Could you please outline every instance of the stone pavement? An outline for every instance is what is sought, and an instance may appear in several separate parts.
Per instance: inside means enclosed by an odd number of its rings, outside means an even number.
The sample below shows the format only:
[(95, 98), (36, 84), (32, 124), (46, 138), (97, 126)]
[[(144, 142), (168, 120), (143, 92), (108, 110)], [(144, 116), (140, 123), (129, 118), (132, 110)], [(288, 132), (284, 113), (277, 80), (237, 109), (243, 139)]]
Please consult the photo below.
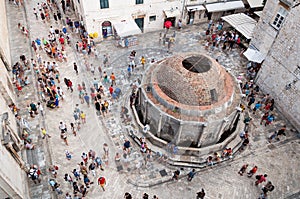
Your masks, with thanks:
[[(244, 163), (248, 162), (250, 166), (257, 165), (259, 169), (258, 173), (268, 173), (270, 179), (275, 185), (275, 190), (271, 193), (271, 198), (283, 198), (299, 191), (298, 183), (300, 175), (297, 169), (300, 165), (299, 160), (299, 140), (295, 139), (295, 133), (288, 131), (285, 140), (271, 144), (267, 144), (267, 137), (276, 129), (286, 122), (276, 112), (276, 120), (273, 125), (266, 127), (259, 125), (259, 114), (251, 116), (255, 119), (251, 126), (251, 146), (233, 161), (209, 169), (201, 170), (190, 183), (184, 177), (177, 182), (158, 183), (170, 178), (175, 168), (155, 160), (145, 165), (143, 155), (139, 152), (139, 148), (135, 143), (128, 159), (122, 158), (120, 165), (114, 162), (114, 156), (116, 152), (122, 153), (122, 146), (125, 138), (129, 138), (128, 131), (140, 131), (130, 115), (131, 121), (122, 123), (120, 116), (121, 106), (128, 104), (128, 95), (131, 91), (130, 86), (134, 79), (141, 78), (143, 70), (137, 69), (129, 80), (126, 76), (126, 71), (129, 54), (131, 50), (137, 50), (137, 59), (143, 55), (147, 58), (148, 62), (153, 58), (157, 61), (166, 56), (171, 56), (167, 52), (167, 48), (159, 44), (159, 32), (138, 35), (139, 45), (128, 49), (115, 47), (115, 40), (105, 40), (96, 46), (101, 55), (99, 59), (92, 58), (88, 61), (97, 67), (102, 64), (102, 57), (105, 52), (110, 55), (110, 66), (102, 69), (106, 71), (108, 75), (113, 71), (117, 76), (117, 86), (122, 89), (122, 97), (111, 105), (109, 114), (104, 118), (96, 114), (93, 107), (88, 108), (85, 104), (81, 104), (76, 89), (76, 84), (84, 82), (88, 88), (92, 86), (93, 76), (99, 79), (100, 75), (97, 71), (94, 75), (85, 69), (83, 56), (76, 52), (74, 45), (78, 38), (76, 34), (72, 33), (72, 45), (67, 47), (68, 62), (58, 63), (61, 77), (71, 78), (74, 86), (74, 92), (70, 93), (64, 84), (60, 84), (66, 94), (66, 99), (60, 102), (60, 108), (53, 110), (46, 110), (45, 118), (28, 119), (35, 132), (33, 138), (39, 147), (34, 152), (31, 162), (40, 166), (43, 170), (42, 185), (36, 186), (30, 183), (31, 198), (54, 198), (53, 192), (49, 191), (47, 184), (47, 168), (51, 162), (41, 152), (45, 151), (48, 142), (53, 163), (59, 167), (57, 179), (64, 193), (73, 191), (71, 186), (63, 180), (64, 174), (72, 171), (81, 160), (81, 153), (93, 149), (98, 154), (103, 155), (102, 144), (107, 143), (110, 148), (109, 164), (104, 167), (104, 171), (97, 171), (97, 176), (102, 175), (107, 178), (107, 188), (104, 193), (97, 185), (92, 185), (86, 198), (123, 198), (124, 192), (130, 192), (136, 198), (141, 198), (145, 191), (151, 196), (155, 194), (162, 198), (195, 198), (197, 192), (203, 187), (207, 193), (207, 198), (256, 198), (261, 191), (253, 185), (254, 180), (239, 176), (237, 172)], [(176, 43), (171, 49), (171, 53), (195, 51), (205, 52), (203, 42), (205, 25), (194, 25), (176, 33)], [(68, 133), (69, 146), (66, 146), (60, 138), (58, 127), (59, 121), (63, 121), (67, 124), (73, 121), (72, 113), (77, 102), (87, 115), (87, 124), (84, 124), (76, 137)], [(236, 76), (245, 72), (245, 59), (240, 57), (240, 49), (235, 49), (231, 52), (223, 52), (218, 50), (206, 52), (211, 56), (218, 59), (221, 64)], [(37, 37), (46, 37), (51, 23), (55, 27), (62, 28), (62, 24), (55, 24), (53, 20), (49, 23), (44, 23), (36, 19), (31, 11), (38, 1), (25, 1), (27, 12), (27, 24), (31, 32), (30, 36), (32, 40)], [(10, 29), (13, 34), (22, 36), (17, 27), (18, 20), (26, 23), (25, 13), (8, 4)], [(13, 45), (12, 52), (14, 62), (18, 59), (20, 51), (27, 52), (26, 56), (30, 57), (30, 45), (22, 40), (12, 39), (10, 40)], [(41, 141), (39, 134), (39, 125), (45, 126), (52, 138)], [(69, 150), (74, 157), (68, 162), (65, 157), (65, 150)], [(32, 92), (23, 97), (29, 100), (37, 100), (33, 91)], [(79, 74), (77, 77), (73, 69), (73, 61), (79, 65)], [(26, 116), (26, 109), (27, 101), (23, 100), (23, 111)], [(39, 52), (45, 60), (52, 61), (43, 52)], [(143, 185), (159, 183), (159, 185), (147, 188)], [(182, 174), (188, 172), (189, 168), (183, 168)], [(91, 180), (95, 182), (97, 178), (90, 175)], [(73, 18), (72, 13), (67, 13)]]

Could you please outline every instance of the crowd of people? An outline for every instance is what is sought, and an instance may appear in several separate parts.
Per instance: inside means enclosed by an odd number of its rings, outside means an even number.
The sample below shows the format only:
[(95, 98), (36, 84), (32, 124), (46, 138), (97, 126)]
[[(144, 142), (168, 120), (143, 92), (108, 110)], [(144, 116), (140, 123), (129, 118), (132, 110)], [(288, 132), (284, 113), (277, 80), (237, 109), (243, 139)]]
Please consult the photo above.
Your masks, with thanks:
[[(263, 183), (267, 181), (266, 178), (269, 176), (266, 174), (255, 175), (258, 169), (259, 168), (255, 165), (253, 168), (248, 171), (247, 175), (250, 179), (254, 174), (256, 179), (255, 184), (255, 186), (259, 186), (258, 185)], [(272, 192), (273, 191), (275, 187), (270, 180), (265, 185), (261, 186), (263, 187), (261, 188), (262, 192), (259, 197), (259, 199), (267, 199), (268, 193)], [(244, 164), (239, 171), (238, 174), (242, 176), (246, 172), (249, 165), (248, 164)]]
[[(31, 83), (26, 75), (25, 71), (32, 69), (36, 76), (39, 92), (42, 102), (31, 102), (28, 106), (28, 111), (31, 118), (35, 118), (39, 114), (44, 115), (43, 102), (46, 102), (46, 106), (52, 109), (61, 107), (60, 102), (64, 100), (67, 93), (64, 93), (59, 70), (59, 65), (66, 63), (67, 59), (66, 46), (71, 44), (71, 34), (76, 33), (80, 38), (74, 45), (78, 54), (82, 54), (86, 71), (91, 73), (93, 77), (90, 88), (84, 82), (77, 84), (77, 88), (80, 104), (86, 104), (87, 107), (94, 106), (97, 115), (102, 115), (104, 119), (109, 113), (114, 100), (119, 95), (117, 85), (117, 77), (113, 72), (109, 75), (98, 66), (99, 76), (94, 65), (89, 62), (91, 58), (100, 59), (100, 54), (97, 50), (93, 39), (79, 22), (66, 18), (66, 26), (61, 25), (62, 15), (55, 5), (48, 1), (44, 3), (37, 3), (36, 7), (32, 10), (37, 20), (41, 19), (49, 28), (48, 34), (31, 42), (31, 46), (34, 52), (36, 57), (29, 60), (23, 55), (20, 56), (20, 61), (13, 66), (13, 79), (18, 95), (22, 94), (22, 89)], [(97, 178), (97, 183), (105, 192), (106, 179), (101, 173), (108, 164), (109, 160), (109, 152), (108, 145), (103, 146), (104, 154), (96, 156), (96, 152), (92, 150), (81, 154), (82, 161), (72, 171), (73, 176), (66, 172), (63, 179), (72, 186), (73, 197), (85, 197), (94, 182), (93, 178)], [(247, 106), (241, 105), (244, 109), (248, 108), (253, 115), (257, 115), (259, 111), (263, 112), (260, 123), (265, 126), (270, 125), (274, 122), (275, 118), (273, 113), (275, 101), (268, 94), (260, 97), (259, 88), (252, 82), (260, 67), (255, 64), (247, 66), (247, 78), (245, 82), (241, 81), (240, 85), (245, 98)], [(213, 50), (220, 47), (224, 50), (228, 49), (231, 50), (236, 45), (240, 45), (241, 41), (239, 35), (235, 32), (228, 32), (223, 29), (223, 22), (219, 21), (216, 25), (211, 21), (206, 32), (206, 41), (205, 48)], [(69, 145), (68, 138), (69, 132), (76, 136), (84, 124), (87, 123), (87, 116), (77, 103), (72, 115), (74, 119), (69, 125), (63, 121), (59, 122), (60, 137), (66, 145)], [(136, 61), (136, 51), (132, 51), (128, 58), (127, 68), (128, 80), (138, 65), (142, 65), (143, 70), (147, 61), (143, 55), (137, 64)], [(207, 164), (212, 165), (224, 159), (232, 158), (233, 152), (231, 148), (225, 148), (223, 151), (215, 152), (207, 158)], [(51, 188), (59, 194), (63, 194), (58, 178), (57, 172), (59, 168), (53, 164), (49, 169), (52, 176), (48, 181)], [(40, 182), (41, 171), (34, 164), (28, 172), (28, 176), (36, 183)], [(30, 138), (30, 133), (26, 131), (22, 131), (22, 136), (25, 148), (29, 150), (34, 150), (35, 146)], [(140, 150), (142, 154), (146, 154), (146, 160), (151, 158), (151, 150), (148, 146), (144, 137), (140, 137)], [(269, 141), (279, 140), (280, 136), (285, 136), (286, 125), (270, 136)], [(270, 181), (262, 188), (263, 194), (259, 197), (264, 198), (274, 189), (274, 185)], [(125, 138), (123, 146), (123, 152), (125, 156), (130, 154), (132, 146), (129, 140)], [(72, 80), (68, 77), (64, 77), (63, 82), (65, 84), (67, 91), (73, 92), (74, 88)], [(245, 147), (249, 144), (249, 131), (243, 131), (240, 136)], [(19, 23), (18, 28), (27, 40), (30, 33), (25, 26)], [(110, 58), (108, 54), (103, 54), (103, 67), (110, 67)], [(256, 185), (266, 182), (267, 174), (263, 175), (256, 175), (257, 180)], [(70, 8), (69, 1), (61, 0), (61, 4), (64, 13)], [(197, 172), (193, 169), (188, 173), (187, 177), (188, 181), (192, 181)], [(42, 139), (51, 138), (44, 126), (41, 130)], [(251, 178), (257, 171), (257, 166), (254, 166), (246, 175)], [(204, 188), (196, 194), (198, 199), (203, 199), (205, 195)], [(130, 104), (133, 105), (137, 94), (133, 91), (130, 97)], [(180, 170), (175, 170), (173, 177), (174, 180), (179, 180)], [(246, 171), (248, 166), (246, 163), (238, 173), (242, 176)], [(69, 151), (65, 151), (66, 160), (71, 160), (73, 155)], [(78, 65), (74, 61), (73, 66), (76, 75), (79, 75), (79, 69)], [(121, 160), (122, 155), (116, 152), (115, 161), (117, 162)], [(17, 116), (18, 109), (15, 105), (11, 105), (11, 109)], [(176, 146), (170, 146), (170, 150), (173, 154), (177, 154)], [(67, 199), (72, 199), (71, 191), (65, 193)], [(131, 194), (127, 192), (123, 197), (127, 199), (132, 198)], [(145, 192), (141, 198), (148, 199), (149, 195)], [(47, 59), (43, 59), (41, 55), (46, 55)], [(53, 17), (55, 24), (51, 24)], [(68, 125), (71, 131), (68, 131)], [(153, 198), (159, 198), (154, 195)], [(247, 123), (249, 126), (250, 120)]]

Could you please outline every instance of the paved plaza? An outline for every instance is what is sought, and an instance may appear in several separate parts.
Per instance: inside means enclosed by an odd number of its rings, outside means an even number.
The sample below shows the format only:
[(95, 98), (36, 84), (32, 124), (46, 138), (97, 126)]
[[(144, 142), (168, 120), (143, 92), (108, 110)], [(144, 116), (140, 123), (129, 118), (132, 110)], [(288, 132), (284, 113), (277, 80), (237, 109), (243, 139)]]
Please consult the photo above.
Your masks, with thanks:
[[(38, 148), (31, 151), (25, 151), (28, 164), (36, 164), (42, 169), (41, 184), (35, 184), (29, 180), (28, 190), (32, 199), (65, 198), (65, 193), (72, 193), (73, 187), (63, 179), (65, 172), (73, 176), (72, 171), (82, 161), (81, 154), (86, 153), (92, 148), (100, 158), (104, 155), (103, 144), (107, 143), (109, 147), (109, 156), (107, 165), (104, 165), (104, 171), (97, 169), (96, 176), (88, 175), (93, 183), (88, 190), (87, 198), (122, 199), (126, 191), (131, 193), (134, 198), (141, 199), (144, 193), (148, 193), (151, 199), (154, 194), (161, 199), (191, 199), (196, 198), (196, 193), (204, 188), (207, 199), (254, 199), (260, 196), (262, 185), (254, 186), (255, 178), (242, 177), (237, 173), (243, 164), (248, 163), (249, 167), (258, 166), (258, 174), (268, 173), (268, 179), (275, 185), (275, 189), (267, 198), (299, 198), (300, 185), (300, 140), (292, 126), (278, 112), (274, 111), (276, 119), (274, 123), (266, 127), (260, 124), (261, 112), (255, 115), (249, 113), (253, 120), (250, 125), (250, 147), (235, 156), (233, 160), (204, 169), (196, 168), (197, 174), (190, 183), (185, 175), (192, 169), (188, 167), (177, 168), (155, 158), (146, 164), (144, 155), (140, 153), (140, 147), (129, 137), (129, 132), (137, 133), (139, 129), (130, 110), (128, 122), (121, 117), (122, 106), (129, 108), (129, 96), (131, 92), (131, 86), (134, 81), (142, 78), (144, 71), (140, 64), (129, 79), (127, 75), (128, 56), (133, 49), (137, 52), (137, 61), (144, 55), (147, 60), (146, 68), (152, 59), (157, 61), (180, 52), (197, 52), (206, 53), (215, 59), (236, 77), (240, 75), (245, 75), (247, 60), (240, 56), (242, 50), (238, 48), (224, 52), (218, 49), (213, 50), (205, 50), (204, 42), (206, 23), (185, 27), (180, 31), (176, 31), (175, 43), (168, 52), (168, 47), (159, 43), (159, 31), (138, 35), (138, 45), (128, 48), (115, 47), (116, 41), (112, 39), (105, 40), (95, 45), (99, 54), (98, 58), (91, 56), (86, 59), (97, 68), (94, 75), (85, 66), (84, 55), (76, 51), (75, 44), (79, 39), (79, 35), (71, 31), (71, 44), (66, 46), (67, 62), (58, 62), (61, 81), (60, 85), (65, 94), (65, 99), (60, 102), (60, 107), (55, 109), (48, 109), (44, 102), (45, 115), (38, 114), (35, 118), (30, 118), (26, 107), (31, 101), (38, 102), (39, 100), (36, 79), (32, 70), (26, 72), (30, 80), (30, 86), (24, 88), (23, 93), (18, 97), (18, 101), (22, 116), (28, 120), (32, 130), (31, 138)], [(52, 16), (50, 22), (43, 23), (40, 19), (36, 19), (32, 11), (37, 4), (38, 0), (25, 0), (25, 9), (7, 2), (7, 10), (12, 60), (14, 64), (22, 53), (28, 58), (36, 58), (31, 46), (31, 41), (37, 38), (47, 37), (51, 25), (61, 30), (64, 25), (63, 21), (56, 24)], [(99, 65), (109, 75), (113, 72), (116, 77), (116, 87), (120, 88), (122, 93), (119, 99), (112, 101), (109, 97), (108, 84), (104, 84), (105, 90), (105, 97), (110, 103), (110, 108), (108, 113), (105, 117), (97, 115), (93, 104), (89, 107), (85, 103), (81, 104), (78, 96), (77, 85), (84, 82), (89, 93), (89, 88), (93, 86), (93, 78), (100, 80), (101, 76), (97, 69)], [(77, 136), (71, 134), (69, 125), (73, 120), (73, 111), (77, 103), (87, 117), (87, 122), (81, 126)], [(48, 180), (52, 177), (48, 169), (51, 164), (59, 166), (57, 180), (64, 195), (58, 195), (49, 188)], [(282, 125), (287, 125), (287, 136), (273, 143), (268, 143), (268, 138), (274, 131), (279, 129)], [(123, 154), (123, 144), (125, 139), (129, 139), (133, 146), (130, 156), (126, 158), (122, 156), (120, 162), (116, 163), (114, 157), (116, 153)], [(60, 137), (59, 121), (64, 121), (68, 126), (68, 147)], [(24, 24), (30, 31), (29, 39), (24, 37), (18, 28), (18, 23)], [(97, 185), (98, 176), (103, 176), (107, 179), (106, 190), (102, 191), (101, 187)], [(181, 169), (182, 177), (177, 182), (169, 180), (176, 169)], [(64, 77), (72, 80), (74, 92), (69, 91), (63, 81)], [(45, 127), (52, 138), (41, 139), (40, 127)], [(103, 54), (109, 55), (109, 66), (103, 67)], [(52, 61), (43, 50), (37, 50), (45, 61)], [(72, 154), (72, 160), (67, 160), (65, 156), (66, 149)], [(78, 76), (73, 69), (73, 62), (78, 64), (79, 72)], [(67, 15), (75, 20), (75, 15), (68, 11)], [(165, 155), (165, 149), (157, 149)], [(174, 34), (172, 29), (169, 34)]]

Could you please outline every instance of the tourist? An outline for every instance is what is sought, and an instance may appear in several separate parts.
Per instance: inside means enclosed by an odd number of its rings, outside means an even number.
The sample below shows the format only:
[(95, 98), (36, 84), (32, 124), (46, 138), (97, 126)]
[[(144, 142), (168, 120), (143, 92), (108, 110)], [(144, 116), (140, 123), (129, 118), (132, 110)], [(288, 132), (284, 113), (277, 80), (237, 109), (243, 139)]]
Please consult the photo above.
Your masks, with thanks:
[(175, 171), (174, 171), (172, 179), (177, 181), (179, 178), (180, 172), (181, 171), (177, 170)]
[(205, 192), (203, 188), (202, 189), (201, 191), (197, 193), (197, 199), (204, 199), (205, 195)]
[(41, 132), (43, 136), (42, 139), (45, 139), (45, 137), (51, 138), (51, 137), (44, 128), (41, 128)]
[(98, 185), (100, 185), (100, 187), (101, 187), (103, 191), (105, 191), (106, 179), (102, 176), (98, 178)]
[(81, 180), (79, 171), (77, 169), (73, 169), (72, 173), (73, 173), (74, 176), (77, 181), (80, 180)]
[(247, 174), (248, 177), (252, 177), (257, 171), (258, 167), (256, 166), (254, 166)]
[(125, 199), (132, 199), (132, 197), (130, 193), (126, 192), (124, 196)]
[(188, 175), (188, 181), (192, 181), (193, 177), (194, 179), (195, 173), (196, 175), (195, 169), (191, 169), (193, 170), (189, 172)]
[(241, 169), (239, 170), (238, 175), (239, 173), (242, 177), (244, 173), (245, 173), (248, 166), (248, 164), (244, 164), (246, 165), (243, 165)]
[(103, 145), (103, 149), (106, 156), (109, 156), (109, 148), (107, 143), (104, 143)]
[(261, 183), (266, 181), (267, 174), (263, 174), (265, 175), (257, 175), (256, 177), (257, 181), (255, 183), (256, 186)]

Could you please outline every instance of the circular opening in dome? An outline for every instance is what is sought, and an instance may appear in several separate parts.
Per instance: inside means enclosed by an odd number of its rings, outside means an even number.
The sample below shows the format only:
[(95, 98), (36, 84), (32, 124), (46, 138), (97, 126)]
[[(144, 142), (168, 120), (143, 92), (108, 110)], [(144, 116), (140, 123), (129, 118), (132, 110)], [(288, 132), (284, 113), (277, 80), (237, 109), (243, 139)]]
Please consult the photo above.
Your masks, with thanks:
[(198, 73), (203, 73), (209, 71), (211, 67), (211, 61), (207, 58), (203, 56), (192, 56), (183, 60), (182, 63), (183, 67), (191, 72)]

